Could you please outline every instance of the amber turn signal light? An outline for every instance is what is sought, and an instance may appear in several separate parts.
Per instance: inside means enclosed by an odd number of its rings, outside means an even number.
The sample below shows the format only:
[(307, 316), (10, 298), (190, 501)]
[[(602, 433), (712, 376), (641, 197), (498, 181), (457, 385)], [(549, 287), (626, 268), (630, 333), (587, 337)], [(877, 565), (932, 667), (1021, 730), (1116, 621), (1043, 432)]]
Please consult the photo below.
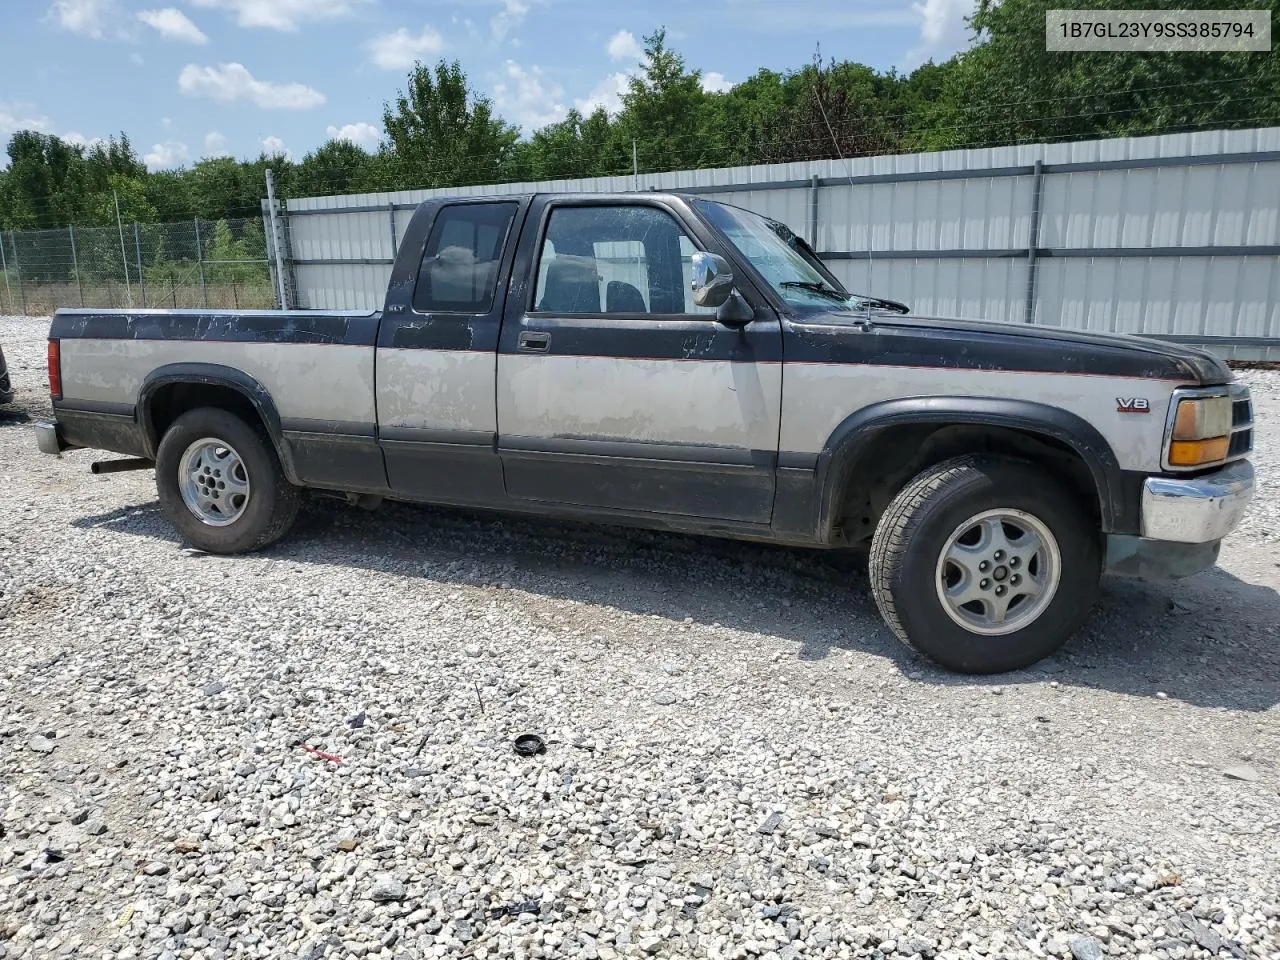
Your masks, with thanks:
[(1169, 462), (1171, 466), (1192, 467), (1222, 461), (1227, 457), (1229, 445), (1229, 437), (1217, 437), (1204, 440), (1190, 441), (1175, 441), (1170, 445)]

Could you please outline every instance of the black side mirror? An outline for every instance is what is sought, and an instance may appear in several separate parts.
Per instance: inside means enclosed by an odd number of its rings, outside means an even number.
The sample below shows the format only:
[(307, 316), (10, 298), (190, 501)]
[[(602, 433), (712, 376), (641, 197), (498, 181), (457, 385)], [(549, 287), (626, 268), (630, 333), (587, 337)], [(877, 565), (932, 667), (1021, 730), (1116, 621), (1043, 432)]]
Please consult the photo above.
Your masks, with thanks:
[(716, 321), (731, 328), (741, 328), (750, 323), (754, 316), (754, 312), (740, 292), (734, 289), (726, 300), (718, 309), (716, 315)]

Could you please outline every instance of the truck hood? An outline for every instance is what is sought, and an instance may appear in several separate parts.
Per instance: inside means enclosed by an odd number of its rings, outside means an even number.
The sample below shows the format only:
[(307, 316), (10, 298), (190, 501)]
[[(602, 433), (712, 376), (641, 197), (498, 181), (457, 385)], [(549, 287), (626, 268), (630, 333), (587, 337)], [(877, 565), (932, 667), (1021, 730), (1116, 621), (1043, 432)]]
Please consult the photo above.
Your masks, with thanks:
[(794, 358), (801, 361), (939, 367), (955, 369), (1000, 370), (1172, 380), (1204, 386), (1227, 383), (1234, 377), (1224, 362), (1202, 350), (1153, 339), (1122, 334), (1104, 334), (1035, 325), (861, 311), (834, 310), (793, 315), (788, 322), (796, 348)]

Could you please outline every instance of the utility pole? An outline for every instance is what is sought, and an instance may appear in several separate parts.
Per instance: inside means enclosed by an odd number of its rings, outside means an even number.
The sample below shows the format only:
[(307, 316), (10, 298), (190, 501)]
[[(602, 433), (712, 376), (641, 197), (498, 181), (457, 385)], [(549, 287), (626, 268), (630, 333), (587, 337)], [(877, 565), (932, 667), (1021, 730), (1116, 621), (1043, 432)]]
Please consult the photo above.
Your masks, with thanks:
[(635, 138), (632, 139), (633, 169), (633, 191), (639, 191), (638, 178), (638, 161), (637, 142)]
[(122, 264), (124, 269), (129, 308), (133, 306), (131, 287), (131, 282), (129, 276), (129, 268), (119, 204), (118, 192), (113, 188), (113, 195), (117, 220), (122, 258)]
[(289, 309), (286, 294), (286, 285), (284, 271), (284, 259), (281, 239), (282, 237), (277, 218), (277, 212), (273, 171), (269, 167), (266, 171), (266, 183), (268, 207), (272, 237), (272, 246), (275, 262), (279, 302), (281, 311)]

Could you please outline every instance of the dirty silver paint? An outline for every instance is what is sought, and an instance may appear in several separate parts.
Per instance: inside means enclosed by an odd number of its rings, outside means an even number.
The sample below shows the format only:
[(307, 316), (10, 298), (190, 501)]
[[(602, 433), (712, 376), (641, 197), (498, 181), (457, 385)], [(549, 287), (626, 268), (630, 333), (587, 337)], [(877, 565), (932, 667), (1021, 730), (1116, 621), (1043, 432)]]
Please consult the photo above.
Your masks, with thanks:
[(65, 339), (61, 341), (63, 399), (136, 404), (143, 381), (155, 369), (170, 363), (195, 362), (219, 364), (241, 370), (259, 381), (271, 395), (282, 418), (374, 422), (374, 348), (370, 346), (313, 345), (248, 342)]
[(775, 363), (742, 363), (701, 360), (697, 362), (569, 356), (535, 357), (503, 354), (499, 358), (497, 389), (498, 419), (502, 436), (600, 439), (715, 446), (759, 450), (777, 450), (783, 367)]
[(1177, 382), (1005, 371), (832, 364), (788, 364), (782, 414), (781, 450), (818, 453), (834, 429), (851, 414), (871, 404), (901, 398), (935, 396), (988, 397), (1026, 399), (1072, 412), (1094, 426), (1110, 444), (1123, 470), (1160, 472), (1163, 447), (1163, 417), (1141, 417), (1118, 412), (1115, 398), (1140, 396), (1148, 400), (1153, 411), (1166, 411)]
[(496, 432), (495, 395), (496, 354), (486, 352), (384, 348), (377, 352), (377, 404), (378, 422), (381, 427), (406, 427), (442, 430)]

